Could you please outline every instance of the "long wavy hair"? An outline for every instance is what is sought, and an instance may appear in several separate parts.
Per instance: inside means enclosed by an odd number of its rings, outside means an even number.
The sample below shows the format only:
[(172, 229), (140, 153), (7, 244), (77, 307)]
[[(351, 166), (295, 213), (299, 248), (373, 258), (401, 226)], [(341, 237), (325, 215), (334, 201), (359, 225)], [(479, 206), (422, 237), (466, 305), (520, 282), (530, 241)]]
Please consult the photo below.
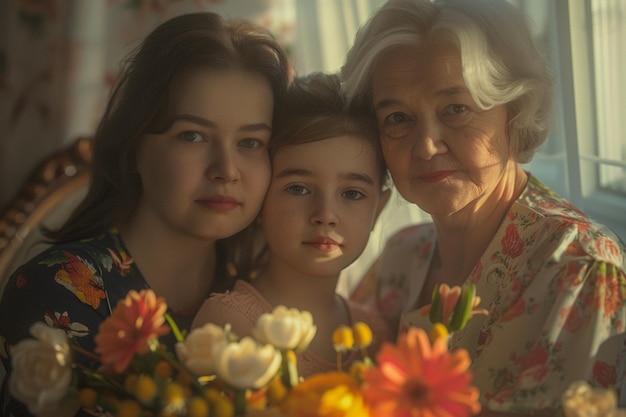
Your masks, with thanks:
[[(226, 20), (216, 14), (207, 12), (182, 15), (171, 19), (157, 27), (125, 60), (118, 81), (112, 90), (106, 109), (95, 134), (90, 186), (87, 195), (65, 223), (59, 229), (44, 231), (47, 238), (56, 243), (93, 238), (128, 220), (136, 209), (142, 196), (142, 184), (136, 168), (138, 143), (145, 133), (160, 133), (166, 131), (172, 123), (173, 100), (171, 87), (178, 75), (197, 67), (221, 70), (242, 70), (260, 75), (267, 80), (273, 91), (275, 103), (279, 103), (285, 92), (289, 81), (289, 64), (285, 53), (269, 32), (250, 22), (236, 19)], [(244, 261), (246, 249), (241, 246), (246, 240), (243, 232), (231, 238), (218, 241), (218, 269), (224, 269), (226, 264), (237, 257)]]

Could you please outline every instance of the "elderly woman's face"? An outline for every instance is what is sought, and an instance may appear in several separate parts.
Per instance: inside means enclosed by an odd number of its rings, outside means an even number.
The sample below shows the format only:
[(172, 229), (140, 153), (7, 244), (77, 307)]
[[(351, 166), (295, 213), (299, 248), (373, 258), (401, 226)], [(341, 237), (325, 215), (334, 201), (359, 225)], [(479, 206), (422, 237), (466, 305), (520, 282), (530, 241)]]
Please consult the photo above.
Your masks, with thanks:
[(478, 107), (467, 90), (462, 74), (460, 54), (453, 44), (446, 42), (430, 42), (419, 48), (407, 47), (394, 50), (384, 55), (375, 68), (372, 79), (373, 99), (384, 155), (394, 181), (403, 197), (433, 215), (447, 215), (478, 204), (492, 194), (502, 180), (504, 172), (515, 163), (510, 151), (508, 134), (506, 129), (507, 111), (503, 105), (484, 112)]

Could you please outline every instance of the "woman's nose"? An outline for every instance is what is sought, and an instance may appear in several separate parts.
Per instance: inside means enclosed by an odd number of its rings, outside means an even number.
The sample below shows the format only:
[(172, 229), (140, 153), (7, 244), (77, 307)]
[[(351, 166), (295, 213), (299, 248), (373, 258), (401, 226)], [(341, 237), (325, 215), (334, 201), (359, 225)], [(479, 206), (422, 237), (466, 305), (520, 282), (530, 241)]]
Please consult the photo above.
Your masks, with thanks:
[(425, 117), (418, 122), (415, 127), (412, 148), (412, 155), (424, 160), (429, 160), (435, 155), (447, 152), (448, 148), (442, 137), (442, 132), (444, 128), (441, 123), (436, 117), (431, 116), (429, 117)]
[(232, 182), (240, 179), (240, 171), (238, 165), (236, 156), (233, 151), (226, 149), (223, 147), (215, 147), (208, 169), (207, 174), (210, 179), (214, 181), (227, 182)]

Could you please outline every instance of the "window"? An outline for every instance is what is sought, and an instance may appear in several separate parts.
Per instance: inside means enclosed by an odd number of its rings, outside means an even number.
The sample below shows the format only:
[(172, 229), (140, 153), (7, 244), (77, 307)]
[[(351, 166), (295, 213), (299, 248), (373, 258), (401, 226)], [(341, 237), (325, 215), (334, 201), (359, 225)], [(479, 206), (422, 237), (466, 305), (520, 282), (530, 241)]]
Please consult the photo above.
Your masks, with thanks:
[(626, 2), (619, 0), (572, 0), (556, 2), (545, 2), (517, 0), (518, 4), (529, 14), (536, 24), (538, 41), (545, 46), (558, 79), (557, 112), (555, 130), (544, 147), (539, 151), (529, 168), (539, 178), (600, 222), (610, 227), (624, 239), (626, 235), (626, 144), (626, 118), (623, 113), (626, 106), (626, 74), (624, 70), (626, 58), (622, 48), (626, 43)]

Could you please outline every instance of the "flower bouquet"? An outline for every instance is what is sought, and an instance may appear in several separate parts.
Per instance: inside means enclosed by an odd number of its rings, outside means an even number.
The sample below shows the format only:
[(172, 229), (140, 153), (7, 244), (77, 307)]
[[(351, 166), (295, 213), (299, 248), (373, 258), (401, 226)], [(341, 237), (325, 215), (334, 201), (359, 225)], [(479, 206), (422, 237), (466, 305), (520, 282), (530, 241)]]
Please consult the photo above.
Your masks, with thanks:
[[(460, 349), (450, 352), (447, 345), (447, 327), (440, 323), (434, 325), (430, 336), (422, 329), (410, 328), (399, 337), (397, 343), (385, 343), (374, 359), (368, 357), (365, 349), (372, 341), (371, 329), (363, 323), (340, 327), (334, 333), (332, 341), (338, 356), (338, 371), (318, 374), (302, 380), (297, 373), (296, 353), (307, 348), (317, 331), (310, 313), (280, 306), (259, 318), (253, 337), (239, 338), (228, 329), (209, 324), (183, 335), (166, 313), (167, 305), (150, 290), (129, 293), (102, 324), (95, 338), (95, 353), (85, 351), (68, 339), (63, 331), (37, 323), (30, 328), (33, 338), (21, 341), (12, 349), (13, 371), (10, 377), (10, 393), (27, 405), (31, 413), (40, 416), (72, 416), (80, 409), (85, 415), (130, 417), (151, 416), (222, 417), (251, 415), (296, 416), (391, 416), (400, 415), (469, 416), (480, 411), (478, 390), (471, 385), (470, 361), (467, 351)], [(349, 349), (362, 349), (364, 359), (346, 370), (341, 370), (341, 354)], [(159, 337), (170, 331), (174, 332), (178, 342), (173, 353), (159, 343)], [(81, 356), (97, 359), (102, 365), (96, 370), (81, 365)], [(461, 304), (475, 306), (473, 296)]]

